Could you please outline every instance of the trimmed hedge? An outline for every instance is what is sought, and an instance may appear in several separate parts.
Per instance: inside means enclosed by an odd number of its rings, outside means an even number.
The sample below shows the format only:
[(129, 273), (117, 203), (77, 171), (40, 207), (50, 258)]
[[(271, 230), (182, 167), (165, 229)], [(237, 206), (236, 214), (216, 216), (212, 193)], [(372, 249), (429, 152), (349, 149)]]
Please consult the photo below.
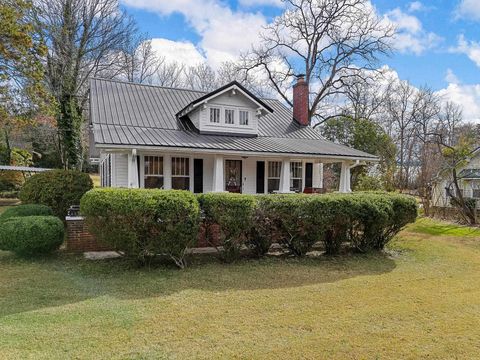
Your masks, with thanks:
[(220, 238), (223, 249), (222, 255), (225, 261), (232, 261), (238, 257), (243, 246), (246, 245), (251, 228), (256, 207), (256, 200), (254, 196), (230, 193), (211, 193), (199, 195), (198, 199), (201, 207), (204, 212), (206, 225), (219, 224), (220, 232)]
[(5, 220), (14, 217), (37, 216), (54, 216), (53, 211), (48, 207), (44, 205), (34, 204), (24, 204), (22, 205), (14, 206), (9, 208), (3, 212), (0, 216), (0, 222)]
[(29, 203), (42, 204), (50, 207), (54, 212), (54, 214), (62, 219), (66, 216), (68, 208), (72, 205), (78, 205), (82, 196), (88, 191), (93, 188), (93, 182), (88, 174), (72, 170), (52, 170), (34, 175), (27, 179), (21, 190), (19, 195), (20, 199), (23, 203)]
[(64, 238), (64, 225), (62, 221), (56, 217), (52, 216), (26, 216), (22, 217), (11, 217), (0, 223), (0, 250), (11, 251), (20, 256), (33, 256), (46, 254), (58, 249), (63, 242)]
[(86, 218), (86, 222), (91, 232), (102, 242), (123, 253), (128, 257), (133, 257), (144, 263), (158, 254), (168, 255), (177, 265), (182, 268), (186, 265), (185, 257), (187, 248), (192, 247), (197, 240), (200, 210), (196, 197), (188, 191), (170, 191), (151, 189), (123, 189), (103, 188), (89, 191), (81, 198), (81, 212)]
[(81, 202), (81, 210), (91, 231), (101, 241), (130, 256), (144, 260), (157, 254), (165, 254), (171, 257), (179, 267), (184, 267), (186, 249), (193, 246), (198, 235), (200, 207), (205, 215), (204, 224), (218, 227), (224, 261), (232, 261), (239, 257), (242, 249), (247, 248), (251, 254), (262, 256), (267, 253), (272, 243), (276, 242), (293, 256), (303, 256), (310, 251), (315, 243), (322, 242), (328, 255), (338, 254), (344, 246), (362, 252), (382, 249), (407, 223), (415, 221), (417, 214), (417, 203), (413, 197), (388, 193), (364, 192), (348, 194), (308, 195), (303, 194), (273, 195), (248, 195), (224, 193), (212, 193), (195, 196), (189, 192), (182, 191), (134, 189), (94, 189), (85, 194)]

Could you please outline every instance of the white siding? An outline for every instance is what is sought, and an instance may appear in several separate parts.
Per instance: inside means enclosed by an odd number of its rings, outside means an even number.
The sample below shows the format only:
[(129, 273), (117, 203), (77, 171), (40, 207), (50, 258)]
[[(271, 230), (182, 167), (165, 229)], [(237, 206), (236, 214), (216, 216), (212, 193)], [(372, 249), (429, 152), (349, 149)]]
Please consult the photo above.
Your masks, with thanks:
[(128, 158), (127, 154), (112, 154), (112, 187), (128, 187)]
[[(209, 101), (205, 106), (200, 105), (200, 107), (189, 114), (189, 117), (193, 124), (203, 133), (223, 133), (255, 135), (258, 133), (258, 119), (256, 112), (258, 106), (253, 102), (238, 92), (234, 96), (230, 91), (229, 93), (223, 94)], [(213, 107), (220, 108), (220, 123), (210, 123), (210, 108)], [(235, 124), (225, 124), (225, 109), (233, 109), (235, 112)], [(239, 120), (239, 110), (250, 112), (249, 113), (248, 125), (240, 125)]]

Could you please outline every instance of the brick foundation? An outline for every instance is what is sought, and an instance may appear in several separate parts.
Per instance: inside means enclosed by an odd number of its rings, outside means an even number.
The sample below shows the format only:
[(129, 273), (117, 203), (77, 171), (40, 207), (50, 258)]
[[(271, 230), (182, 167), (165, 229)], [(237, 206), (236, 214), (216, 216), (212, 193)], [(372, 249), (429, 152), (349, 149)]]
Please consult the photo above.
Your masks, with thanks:
[[(80, 253), (94, 251), (108, 251), (112, 249), (99, 243), (89, 231), (84, 221), (83, 217), (78, 216), (74, 217), (66, 217), (67, 230), (66, 251), (73, 253)], [(202, 248), (203, 247), (209, 247), (212, 245), (207, 242), (206, 238), (207, 228), (202, 224), (199, 231), (198, 240), (196, 247)], [(218, 225), (211, 225), (208, 231), (211, 239), (215, 245), (219, 245), (219, 229)]]

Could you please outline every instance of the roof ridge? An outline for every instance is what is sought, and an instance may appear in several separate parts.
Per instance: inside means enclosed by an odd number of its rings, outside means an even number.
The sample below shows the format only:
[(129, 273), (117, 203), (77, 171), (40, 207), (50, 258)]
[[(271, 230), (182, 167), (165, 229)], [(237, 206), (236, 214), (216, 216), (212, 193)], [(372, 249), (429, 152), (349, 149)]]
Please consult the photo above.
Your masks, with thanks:
[[(150, 84), (145, 84), (128, 81), (121, 80), (115, 79), (110, 79), (92, 76), (88, 79), (93, 80), (97, 80), (131, 85), (148, 87), (164, 89), (171, 90), (185, 91), (197, 93), (208, 94), (211, 93), (207, 91), (190, 89), (178, 87), (172, 87)], [(283, 104), (279, 99), (268, 97), (257, 97), (258, 99), (268, 101), (275, 101)], [(226, 85), (230, 84), (231, 82), (227, 84)]]
[(129, 81), (125, 81), (116, 79), (109, 79), (97, 77), (90, 77), (90, 80), (97, 80), (117, 83), (124, 84), (139, 86), (157, 88), (170, 90), (187, 91), (196, 93), (200, 93), (207, 94), (207, 92), (205, 91), (182, 88), (169, 87), (157, 85), (149, 84), (145, 84), (137, 83)]

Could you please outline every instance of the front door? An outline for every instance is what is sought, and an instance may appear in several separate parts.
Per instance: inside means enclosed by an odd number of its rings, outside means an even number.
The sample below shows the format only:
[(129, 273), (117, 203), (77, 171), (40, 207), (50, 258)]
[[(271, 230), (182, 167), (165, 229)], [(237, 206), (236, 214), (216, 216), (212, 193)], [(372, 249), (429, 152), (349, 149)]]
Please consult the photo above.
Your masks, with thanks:
[(236, 193), (242, 193), (242, 160), (225, 160), (225, 187), (226, 191)]

